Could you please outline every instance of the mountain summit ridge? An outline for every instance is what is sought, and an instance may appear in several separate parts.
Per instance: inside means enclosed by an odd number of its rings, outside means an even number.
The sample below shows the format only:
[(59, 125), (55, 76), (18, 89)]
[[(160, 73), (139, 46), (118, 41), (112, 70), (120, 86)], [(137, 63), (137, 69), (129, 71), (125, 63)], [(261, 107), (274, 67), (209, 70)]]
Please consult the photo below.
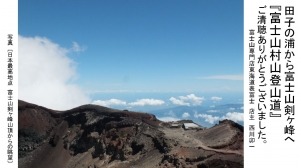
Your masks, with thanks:
[(233, 168), (243, 167), (243, 127), (231, 121), (223, 121), (211, 128), (203, 130), (185, 130), (182, 128), (171, 128), (167, 126), (154, 115), (149, 113), (142, 113), (125, 110), (118, 110), (90, 104), (77, 107), (69, 110), (63, 111), (52, 110), (47, 108), (19, 100), (18, 110), (19, 124), (18, 128), (19, 138), (19, 167), (30, 168), (42, 167), (47, 168), (53, 167), (70, 168), (78, 168), (84, 167), (88, 168), (109, 167), (141, 167), (145, 168), (156, 167), (176, 167), (180, 168), (197, 167), (223, 167), (225, 166)]

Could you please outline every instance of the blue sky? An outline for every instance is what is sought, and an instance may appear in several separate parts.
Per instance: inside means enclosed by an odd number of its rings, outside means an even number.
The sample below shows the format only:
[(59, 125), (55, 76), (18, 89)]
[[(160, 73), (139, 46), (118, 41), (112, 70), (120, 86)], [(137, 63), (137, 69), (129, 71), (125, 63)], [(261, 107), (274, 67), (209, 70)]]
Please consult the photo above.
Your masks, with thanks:
[[(218, 0), (196, 1), (180, 1), (176, 0), (154, 1), (136, 0), (120, 1), (113, 0), (107, 1), (72, 1), (68, 0), (60, 1), (33, 1), (19, 1), (19, 26), (20, 63), (20, 98), (56, 109), (63, 109), (82, 104), (88, 103), (110, 101), (111, 99), (118, 100), (119, 105), (132, 103), (138, 100), (144, 99), (144, 105), (154, 106), (159, 105), (163, 108), (167, 104), (178, 105), (179, 96), (187, 96), (192, 94), (202, 103), (214, 96), (222, 97), (222, 100), (230, 99), (233, 95), (234, 99), (227, 101), (235, 103), (241, 102), (243, 94), (243, 1), (222, 1)], [(162, 100), (164, 104), (158, 103), (150, 104), (156, 100)], [(65, 99), (73, 99), (68, 102), (64, 102)], [(185, 102), (193, 99), (184, 98)], [(230, 96), (226, 99), (227, 92)], [(35, 50), (34, 54), (30, 49)]]

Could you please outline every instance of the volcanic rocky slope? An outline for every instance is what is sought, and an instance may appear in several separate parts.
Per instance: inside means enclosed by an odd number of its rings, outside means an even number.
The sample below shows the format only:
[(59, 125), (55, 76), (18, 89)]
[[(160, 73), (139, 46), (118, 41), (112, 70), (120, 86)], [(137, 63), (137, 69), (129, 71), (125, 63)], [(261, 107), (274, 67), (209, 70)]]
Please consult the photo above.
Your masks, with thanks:
[(184, 130), (181, 128), (170, 128), (166, 127), (152, 114), (116, 110), (95, 105), (85, 105), (66, 111), (56, 111), (32, 104), (19, 100), (19, 106), (18, 110), (19, 120), (18, 133), (19, 131), (19, 167), (26, 168), (98, 168), (102, 167), (143, 168), (170, 167), (185, 168), (219, 168), (223, 167), (238, 168), (243, 167), (243, 127), (231, 121), (226, 120), (209, 129), (203, 130)]

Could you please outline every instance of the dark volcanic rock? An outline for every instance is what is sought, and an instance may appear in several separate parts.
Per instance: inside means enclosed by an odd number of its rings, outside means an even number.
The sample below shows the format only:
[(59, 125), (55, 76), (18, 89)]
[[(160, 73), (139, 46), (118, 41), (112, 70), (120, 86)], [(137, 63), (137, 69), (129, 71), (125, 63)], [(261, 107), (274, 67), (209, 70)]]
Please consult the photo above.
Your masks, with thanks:
[[(235, 168), (243, 165), (243, 155), (221, 153), (212, 149), (205, 149), (201, 147), (184, 147), (182, 141), (165, 134), (166, 128), (161, 127), (162, 123), (152, 114), (132, 112), (127, 110), (122, 111), (94, 105), (86, 105), (65, 111), (56, 111), (32, 104), (19, 100), (19, 167), (30, 168), (42, 167), (47, 168), (58, 167), (63, 168), (96, 167), (206, 167), (216, 167), (224, 165)], [(231, 125), (235, 132), (239, 132), (239, 136), (243, 135), (242, 128), (224, 120), (224, 125)], [(239, 148), (240, 137), (236, 137), (236, 139), (231, 141), (229, 146), (233, 148)], [(199, 134), (202, 136), (208, 136), (209, 131)], [(221, 125), (214, 130), (222, 132)], [(181, 135), (177, 138), (187, 138)], [(181, 127), (177, 131), (184, 131)], [(184, 142), (190, 142), (190, 140), (185, 140)]]

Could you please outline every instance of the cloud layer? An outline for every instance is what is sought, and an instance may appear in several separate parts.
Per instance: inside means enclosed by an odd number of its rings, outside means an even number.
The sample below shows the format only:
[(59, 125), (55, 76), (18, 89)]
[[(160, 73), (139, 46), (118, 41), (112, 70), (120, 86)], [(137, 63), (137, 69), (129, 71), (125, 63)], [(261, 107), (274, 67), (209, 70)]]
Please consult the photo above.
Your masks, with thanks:
[(220, 120), (228, 119), (233, 121), (235, 122), (244, 121), (244, 113), (233, 112), (229, 112), (224, 116), (216, 116), (205, 114), (198, 114), (195, 110), (194, 117), (197, 118), (204, 118), (206, 122), (211, 123), (209, 124), (214, 124), (216, 122)]
[(215, 101), (219, 101), (223, 99), (221, 97), (213, 96), (212, 98), (211, 96), (211, 100)]
[(186, 106), (190, 106), (190, 104), (189, 103), (185, 103), (184, 100), (177, 99), (173, 97), (172, 96), (169, 100), (174, 104), (177, 105)]
[(107, 107), (116, 106), (157, 106), (165, 104), (165, 102), (161, 100), (153, 99), (139, 99), (134, 102), (127, 103), (127, 102), (122, 100), (116, 99), (112, 99), (108, 100), (96, 100), (91, 103)]
[(92, 104), (100, 105), (101, 106), (110, 107), (112, 105), (120, 106), (121, 105), (125, 106), (126, 104), (126, 102), (121, 100), (115, 99), (111, 99), (109, 100), (103, 100), (105, 101), (99, 100), (93, 101)]
[(179, 98), (176, 98), (172, 97), (169, 99), (173, 104), (177, 105), (186, 106), (190, 106), (191, 104), (195, 106), (197, 105), (201, 105), (201, 104), (204, 99), (204, 97), (198, 97), (193, 94), (190, 94), (186, 96), (179, 96)]
[(220, 120), (220, 117), (216, 116), (209, 115), (205, 114), (195, 114), (194, 117), (196, 118), (200, 117), (205, 119), (205, 121), (211, 124), (215, 123), (215, 122)]
[(66, 110), (84, 104), (90, 103), (90, 98), (79, 86), (71, 82), (76, 78), (76, 66), (74, 61), (67, 56), (69, 49), (63, 48), (46, 38), (38, 37), (31, 38), (19, 36), (19, 59), (18, 63), (19, 67), (19, 99), (57, 110)]
[(166, 104), (165, 103), (165, 102), (161, 100), (151, 99), (140, 99), (134, 102), (128, 103), (128, 105), (133, 106), (142, 106), (149, 105), (153, 106)]
[(159, 120), (167, 122), (168, 121), (177, 121), (182, 119), (171, 117), (158, 117)]

